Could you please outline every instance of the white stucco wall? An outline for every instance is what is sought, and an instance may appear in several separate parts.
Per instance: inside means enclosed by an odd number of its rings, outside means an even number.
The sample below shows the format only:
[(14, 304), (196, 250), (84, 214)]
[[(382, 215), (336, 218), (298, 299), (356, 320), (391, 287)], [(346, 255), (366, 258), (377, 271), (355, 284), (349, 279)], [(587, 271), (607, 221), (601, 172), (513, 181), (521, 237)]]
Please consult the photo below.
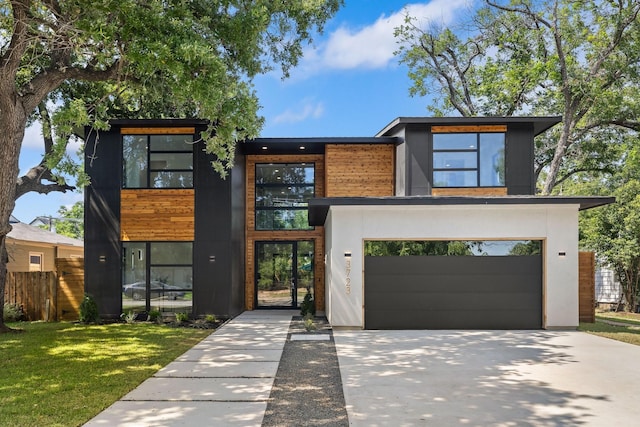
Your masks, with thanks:
[[(579, 205), (506, 205), (430, 206), (332, 206), (325, 222), (326, 250), (327, 254), (326, 271), (326, 313), (331, 324), (338, 327), (364, 327), (363, 256), (364, 241), (370, 239), (388, 239), (485, 240), (498, 239), (521, 240), (544, 240), (543, 271), (543, 327), (548, 328), (575, 328), (578, 324), (578, 213)], [(348, 260), (344, 253), (351, 253), (349, 274), (347, 267)], [(559, 252), (565, 252), (566, 256), (559, 256)]]

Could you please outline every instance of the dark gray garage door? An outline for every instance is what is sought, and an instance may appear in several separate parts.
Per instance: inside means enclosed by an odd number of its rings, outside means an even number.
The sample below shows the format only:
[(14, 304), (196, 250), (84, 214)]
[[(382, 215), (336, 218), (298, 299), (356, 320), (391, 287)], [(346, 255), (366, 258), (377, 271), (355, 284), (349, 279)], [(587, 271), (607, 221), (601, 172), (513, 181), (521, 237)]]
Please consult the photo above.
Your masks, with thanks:
[(524, 256), (365, 256), (365, 328), (370, 329), (540, 329), (542, 325), (542, 260), (540, 255)]

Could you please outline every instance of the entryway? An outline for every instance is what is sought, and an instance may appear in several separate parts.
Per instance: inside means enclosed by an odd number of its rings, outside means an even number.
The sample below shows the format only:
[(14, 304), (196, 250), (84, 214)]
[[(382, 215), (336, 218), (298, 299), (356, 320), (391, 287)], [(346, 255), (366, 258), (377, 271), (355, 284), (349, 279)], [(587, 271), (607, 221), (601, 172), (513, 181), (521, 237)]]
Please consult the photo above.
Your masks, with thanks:
[(268, 241), (256, 242), (256, 272), (255, 286), (256, 308), (298, 308), (307, 292), (313, 293), (314, 273), (313, 261), (314, 257), (314, 241)]

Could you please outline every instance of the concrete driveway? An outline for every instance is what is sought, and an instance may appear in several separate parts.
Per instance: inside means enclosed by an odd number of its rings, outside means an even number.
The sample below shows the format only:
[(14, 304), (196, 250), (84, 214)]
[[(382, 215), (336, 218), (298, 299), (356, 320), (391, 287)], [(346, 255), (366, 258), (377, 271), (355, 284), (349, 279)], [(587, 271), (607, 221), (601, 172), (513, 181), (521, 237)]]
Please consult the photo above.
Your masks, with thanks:
[(352, 426), (610, 426), (620, 427), (640, 425), (640, 347), (578, 332), (522, 331), (357, 331), (333, 330), (341, 370), (349, 421)]

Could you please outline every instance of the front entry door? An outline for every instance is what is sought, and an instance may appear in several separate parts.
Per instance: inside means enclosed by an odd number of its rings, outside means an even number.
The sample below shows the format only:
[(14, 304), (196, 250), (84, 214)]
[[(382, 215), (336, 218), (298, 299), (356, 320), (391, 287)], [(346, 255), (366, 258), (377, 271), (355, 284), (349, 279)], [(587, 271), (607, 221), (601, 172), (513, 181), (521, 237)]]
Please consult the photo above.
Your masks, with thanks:
[(313, 293), (314, 273), (313, 263), (314, 253), (314, 241), (287, 241), (285, 242), (256, 242), (256, 280), (255, 287), (257, 308), (298, 308), (307, 292)]

